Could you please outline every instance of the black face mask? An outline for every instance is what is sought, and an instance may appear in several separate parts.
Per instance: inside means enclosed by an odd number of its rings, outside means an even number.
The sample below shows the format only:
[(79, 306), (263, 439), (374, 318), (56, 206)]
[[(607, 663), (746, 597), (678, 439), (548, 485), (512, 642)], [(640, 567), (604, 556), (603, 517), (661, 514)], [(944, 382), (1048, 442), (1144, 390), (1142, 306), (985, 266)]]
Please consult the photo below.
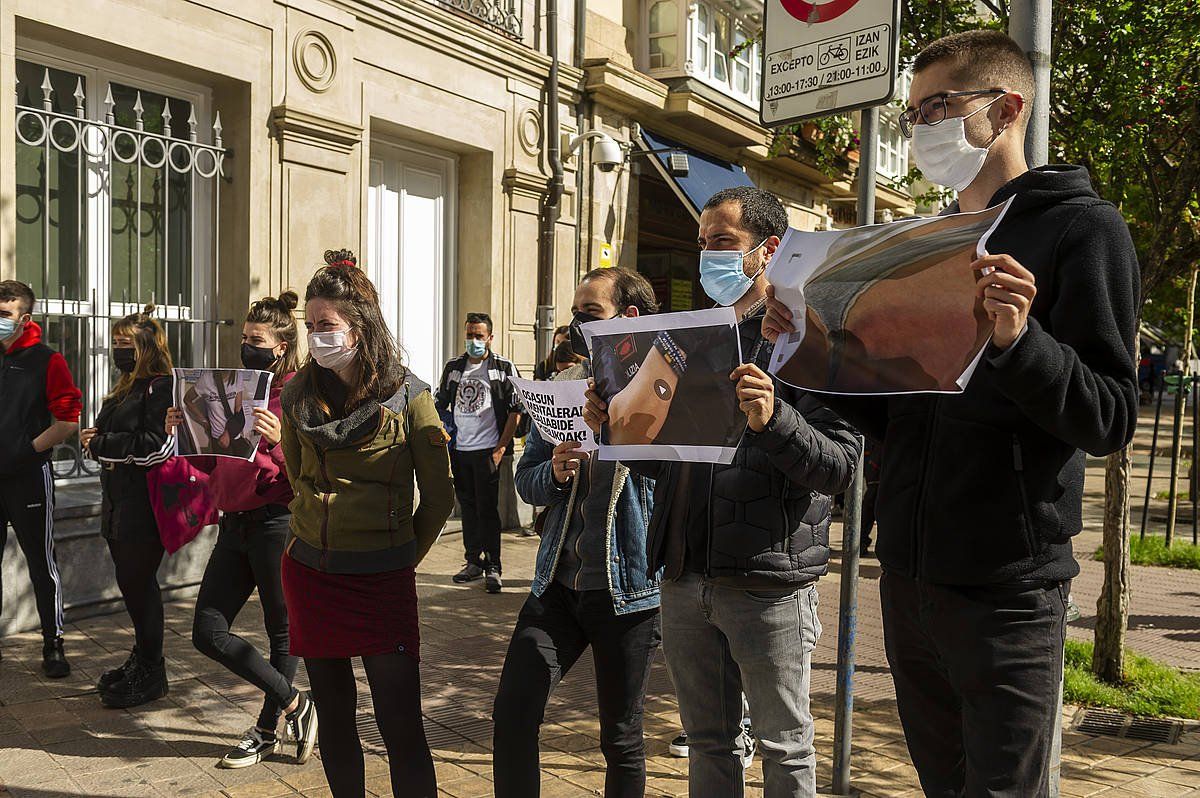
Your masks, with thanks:
[(271, 347), (256, 347), (248, 343), (243, 343), (241, 347), (241, 362), (246, 369), (269, 371), (279, 359)]
[(590, 358), (590, 353), (584, 336), (580, 328), (584, 324), (605, 319), (579, 311), (573, 314), (573, 319), (569, 327), (569, 338), (572, 352), (585, 359)]
[(120, 372), (127, 373), (132, 373), (136, 366), (136, 350), (132, 347), (113, 347), (111, 351), (113, 363)]

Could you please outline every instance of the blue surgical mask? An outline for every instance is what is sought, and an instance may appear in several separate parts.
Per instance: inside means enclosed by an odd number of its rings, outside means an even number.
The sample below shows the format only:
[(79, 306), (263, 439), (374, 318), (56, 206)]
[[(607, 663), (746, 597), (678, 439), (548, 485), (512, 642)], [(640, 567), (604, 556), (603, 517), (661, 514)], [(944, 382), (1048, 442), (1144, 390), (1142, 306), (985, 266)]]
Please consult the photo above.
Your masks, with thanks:
[(17, 330), (17, 324), (15, 320), (8, 318), (0, 318), (0, 340), (5, 340), (14, 335)]
[(466, 351), (469, 357), (476, 359), (484, 357), (487, 351), (487, 345), (484, 341), (476, 339), (466, 339)]
[(749, 251), (744, 253), (736, 250), (703, 250), (700, 254), (700, 277), (702, 287), (707, 295), (720, 306), (732, 306), (749, 291), (758, 275), (765, 269), (765, 264), (752, 276), (746, 276), (743, 266), (745, 256), (753, 253), (765, 244), (765, 240)]

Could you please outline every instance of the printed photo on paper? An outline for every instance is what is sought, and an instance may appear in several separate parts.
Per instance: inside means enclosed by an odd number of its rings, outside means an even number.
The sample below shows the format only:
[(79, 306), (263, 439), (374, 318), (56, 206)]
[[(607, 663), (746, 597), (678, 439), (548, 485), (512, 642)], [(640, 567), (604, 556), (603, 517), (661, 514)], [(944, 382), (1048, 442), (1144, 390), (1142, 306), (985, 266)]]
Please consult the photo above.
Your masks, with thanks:
[(746, 418), (739, 408), (735, 384), (729, 377), (742, 361), (736, 315), (730, 307), (709, 310), (662, 314), (631, 318), (623, 317), (584, 324), (581, 329), (588, 344), (597, 393), (608, 403), (609, 422), (601, 430), (599, 459), (650, 459), (718, 463), (730, 463), (746, 427)]
[(796, 330), (778, 339), (769, 370), (786, 383), (812, 391), (841, 394), (961, 393), (965, 389), (991, 337), (994, 327), (975, 292), (980, 273), (970, 265), (985, 253), (988, 236), (1000, 224), (1010, 202), (976, 213), (961, 213), (836, 231), (812, 232), (789, 230), (766, 271), (778, 299), (790, 308)]
[(181, 456), (218, 456), (252, 460), (261, 436), (255, 429), (254, 408), (267, 408), (272, 376), (271, 372), (242, 369), (186, 369), (176, 368), (174, 372), (174, 405), (183, 412), (184, 423), (176, 429), (176, 455)]

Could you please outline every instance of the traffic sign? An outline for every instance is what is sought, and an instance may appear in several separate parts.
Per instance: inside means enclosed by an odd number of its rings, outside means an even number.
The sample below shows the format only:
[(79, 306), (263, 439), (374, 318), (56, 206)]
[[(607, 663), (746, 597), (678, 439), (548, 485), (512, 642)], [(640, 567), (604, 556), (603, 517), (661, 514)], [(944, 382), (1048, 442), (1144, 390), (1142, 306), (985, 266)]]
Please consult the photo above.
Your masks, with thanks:
[(778, 126), (806, 119), (884, 104), (892, 98), (896, 81), (901, 0), (766, 0), (764, 23), (764, 61), (762, 73), (760, 118), (764, 126)]

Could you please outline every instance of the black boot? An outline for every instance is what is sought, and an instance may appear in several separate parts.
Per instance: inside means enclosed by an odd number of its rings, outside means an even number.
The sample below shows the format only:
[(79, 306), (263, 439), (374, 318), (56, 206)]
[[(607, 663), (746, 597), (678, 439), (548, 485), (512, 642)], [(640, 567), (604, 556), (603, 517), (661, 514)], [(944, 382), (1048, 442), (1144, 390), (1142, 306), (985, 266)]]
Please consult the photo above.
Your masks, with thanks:
[(168, 687), (165, 670), (165, 660), (160, 659), (157, 663), (146, 663), (138, 656), (122, 680), (101, 691), (101, 699), (104, 706), (111, 708), (132, 708), (158, 699), (167, 695)]
[(64, 678), (70, 674), (71, 670), (70, 664), (65, 657), (62, 637), (45, 640), (43, 647), (43, 659), (42, 668), (47, 677), (55, 679)]
[(114, 685), (123, 680), (127, 672), (130, 670), (137, 659), (137, 647), (135, 645), (124, 663), (117, 668), (104, 672), (99, 679), (97, 683), (97, 688), (102, 692), (109, 689)]

